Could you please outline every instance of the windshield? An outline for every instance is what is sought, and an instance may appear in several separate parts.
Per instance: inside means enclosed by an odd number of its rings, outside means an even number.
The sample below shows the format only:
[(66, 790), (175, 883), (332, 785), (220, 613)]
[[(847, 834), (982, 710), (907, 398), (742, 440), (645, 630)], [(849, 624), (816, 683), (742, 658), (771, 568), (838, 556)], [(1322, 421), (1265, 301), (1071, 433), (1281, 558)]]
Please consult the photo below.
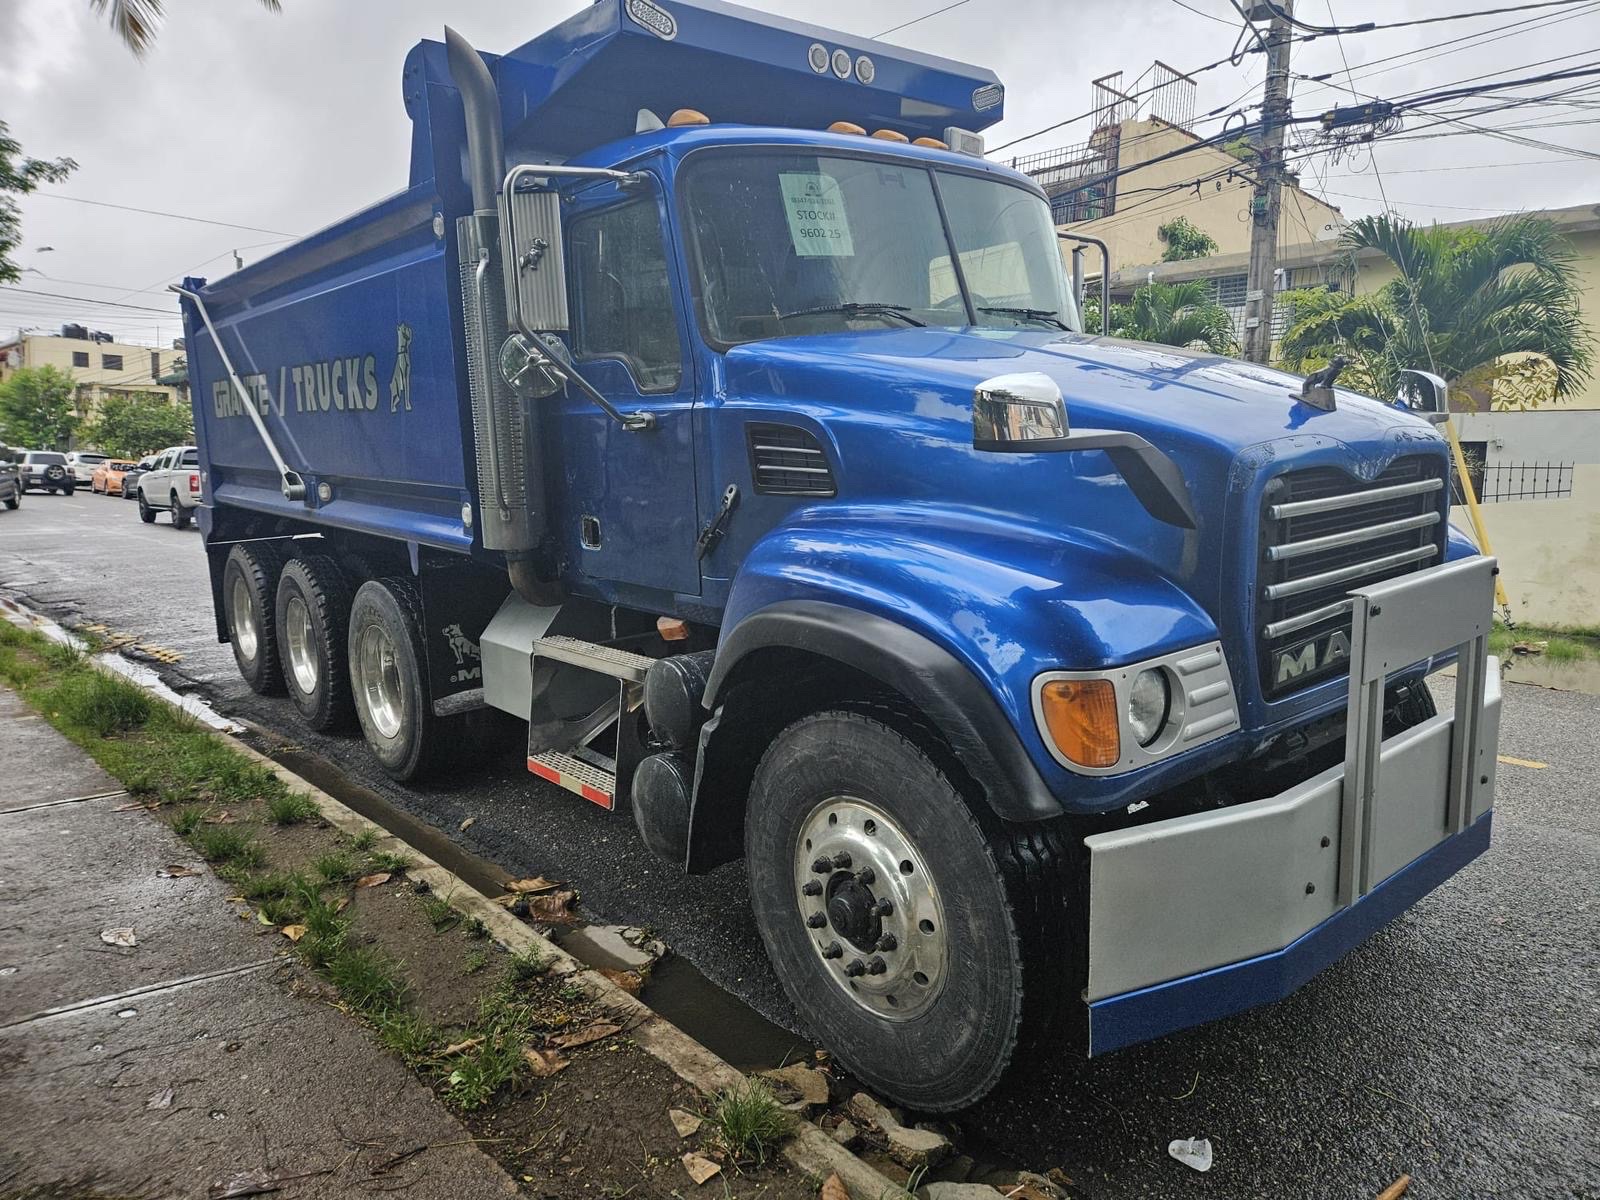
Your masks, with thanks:
[(705, 330), (713, 342), (726, 345), (764, 338), (839, 330), (914, 326), (1079, 329), (1047, 203), (1032, 192), (1000, 180), (891, 160), (783, 152), (701, 154), (685, 167), (683, 185), (698, 265)]

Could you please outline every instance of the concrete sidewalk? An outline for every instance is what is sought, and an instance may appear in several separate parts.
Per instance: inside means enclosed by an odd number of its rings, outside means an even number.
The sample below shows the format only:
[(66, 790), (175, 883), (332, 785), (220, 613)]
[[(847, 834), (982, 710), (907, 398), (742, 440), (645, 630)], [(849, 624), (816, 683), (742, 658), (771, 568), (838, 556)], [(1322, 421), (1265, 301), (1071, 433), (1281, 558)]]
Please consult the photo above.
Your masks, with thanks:
[[(278, 939), (244, 927), (225, 902), (225, 886), (162, 823), (140, 810), (117, 810), (129, 802), (114, 780), (11, 693), (0, 688), (0, 1196), (62, 1197), (359, 1196), (400, 1189), (415, 1200), (513, 1195), (516, 1185), (412, 1074), (383, 1051), (361, 1024), (295, 990), (300, 970)], [(130, 927), (135, 930), (135, 947), (110, 946), (101, 931)], [(200, 869), (199, 876), (167, 878), (157, 874), (168, 863)], [(258, 1189), (229, 1183), (253, 1171)]]

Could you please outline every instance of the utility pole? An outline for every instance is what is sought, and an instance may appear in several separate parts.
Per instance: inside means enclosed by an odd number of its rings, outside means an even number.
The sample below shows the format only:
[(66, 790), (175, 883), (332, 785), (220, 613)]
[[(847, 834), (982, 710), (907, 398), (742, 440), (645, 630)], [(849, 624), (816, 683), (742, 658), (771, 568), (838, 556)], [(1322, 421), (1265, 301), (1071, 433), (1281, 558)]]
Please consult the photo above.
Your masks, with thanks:
[(1266, 363), (1270, 357), (1274, 290), (1283, 169), (1283, 142), (1289, 110), (1289, 70), (1293, 0), (1279, 0), (1273, 5), (1252, 5), (1248, 11), (1251, 18), (1272, 14), (1267, 33), (1267, 69), (1262, 110), (1262, 130), (1258, 143), (1257, 183), (1251, 199), (1252, 226), (1246, 297), (1244, 341), (1245, 358), (1253, 362)]

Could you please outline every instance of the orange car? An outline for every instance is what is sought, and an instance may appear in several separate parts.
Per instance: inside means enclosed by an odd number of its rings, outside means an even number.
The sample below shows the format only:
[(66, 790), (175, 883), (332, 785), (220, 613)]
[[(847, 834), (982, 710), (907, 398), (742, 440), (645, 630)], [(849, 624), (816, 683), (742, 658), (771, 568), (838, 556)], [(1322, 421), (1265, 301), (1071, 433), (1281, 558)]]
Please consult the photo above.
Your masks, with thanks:
[(135, 462), (120, 460), (107, 460), (96, 467), (91, 476), (91, 487), (94, 492), (109, 495), (123, 495), (123, 474), (137, 466)]

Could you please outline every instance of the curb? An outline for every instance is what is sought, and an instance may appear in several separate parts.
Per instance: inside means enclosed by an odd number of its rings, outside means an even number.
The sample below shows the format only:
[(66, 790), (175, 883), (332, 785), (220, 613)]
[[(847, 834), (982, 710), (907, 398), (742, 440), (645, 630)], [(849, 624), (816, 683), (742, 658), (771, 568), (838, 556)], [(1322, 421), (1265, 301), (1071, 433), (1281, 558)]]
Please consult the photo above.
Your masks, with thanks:
[[(272, 771), (290, 790), (314, 801), (327, 823), (352, 837), (369, 830), (379, 833), (382, 848), (405, 853), (414, 860), (406, 874), (427, 883), (431, 890), (465, 918), (480, 920), (496, 942), (514, 954), (533, 949), (550, 964), (550, 973), (569, 980), (621, 1023), (638, 1046), (708, 1098), (743, 1082), (745, 1075), (599, 972), (591, 969), (420, 850), (224, 730), (241, 728), (207, 709), (209, 734), (250, 760)], [(903, 1188), (842, 1146), (815, 1125), (799, 1119), (792, 1136), (782, 1144), (783, 1157), (797, 1169), (820, 1180), (837, 1173), (855, 1200), (873, 1200), (905, 1194)], [(137, 677), (105, 660), (121, 658), (112, 652), (89, 658), (97, 669), (143, 688), (165, 703), (195, 717), (194, 700), (186, 703), (149, 672), (150, 679)], [(54, 620), (0, 597), (0, 615), (58, 641), (76, 640)]]

